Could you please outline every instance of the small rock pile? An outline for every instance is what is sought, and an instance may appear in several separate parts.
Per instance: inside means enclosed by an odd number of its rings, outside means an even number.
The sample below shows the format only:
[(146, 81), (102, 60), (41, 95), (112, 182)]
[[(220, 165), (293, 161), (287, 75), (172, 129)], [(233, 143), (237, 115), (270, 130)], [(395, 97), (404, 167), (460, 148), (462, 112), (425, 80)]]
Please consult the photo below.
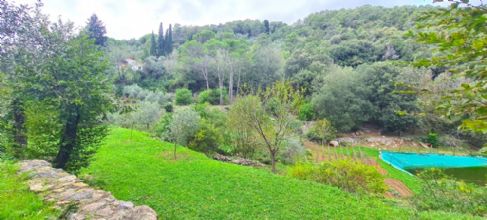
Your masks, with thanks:
[(50, 164), (46, 161), (40, 160), (28, 160), (19, 162), (20, 168), (19, 173), (28, 173), (30, 178), (28, 182), (30, 190), (40, 194), (46, 200), (55, 203), (58, 208), (65, 209), (69, 207), (74, 207), (71, 212), (67, 213), (67, 219), (73, 220), (84, 219), (115, 219), (120, 220), (125, 219), (130, 220), (134, 219), (141, 220), (157, 220), (157, 215), (149, 206), (136, 206), (131, 202), (117, 200), (108, 192), (91, 188), (73, 175), (71, 175), (60, 169), (52, 168)]
[(213, 159), (220, 161), (232, 163), (245, 166), (262, 167), (265, 165), (261, 163), (260, 162), (242, 158), (236, 157), (230, 157), (219, 154), (215, 154), (211, 157), (213, 157)]

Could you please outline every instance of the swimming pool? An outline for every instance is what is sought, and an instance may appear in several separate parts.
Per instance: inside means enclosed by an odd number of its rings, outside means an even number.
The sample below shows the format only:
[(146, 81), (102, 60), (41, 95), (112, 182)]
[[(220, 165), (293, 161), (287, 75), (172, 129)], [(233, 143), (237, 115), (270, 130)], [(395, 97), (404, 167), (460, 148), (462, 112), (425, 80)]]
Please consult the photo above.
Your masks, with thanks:
[(483, 157), (465, 156), (446, 155), (440, 154), (428, 154), (408, 153), (404, 153), (385, 151), (380, 151), (380, 158), (387, 163), (396, 168), (412, 175), (416, 173), (420, 170), (431, 168), (438, 168), (443, 169), (459, 179), (469, 180), (463, 177), (468, 169), (476, 170), (476, 172), (472, 172), (472, 175), (477, 175), (482, 181), (486, 175), (487, 162), (487, 158)]

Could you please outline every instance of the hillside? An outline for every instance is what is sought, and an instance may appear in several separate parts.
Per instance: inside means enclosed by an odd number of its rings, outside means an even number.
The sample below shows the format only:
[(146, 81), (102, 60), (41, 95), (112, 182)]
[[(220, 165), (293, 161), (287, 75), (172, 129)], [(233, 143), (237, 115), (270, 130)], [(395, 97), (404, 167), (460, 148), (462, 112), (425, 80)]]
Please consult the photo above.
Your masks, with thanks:
[[(239, 219), (317, 219), (352, 218), (363, 219), (368, 218), (387, 219), (394, 215), (396, 219), (408, 219), (416, 212), (405, 208), (393, 207), (389, 204), (377, 198), (354, 196), (344, 192), (334, 187), (289, 178), (272, 174), (266, 171), (219, 162), (209, 159), (202, 154), (191, 151), (186, 148), (178, 147), (178, 161), (172, 160), (172, 144), (161, 142), (151, 138), (146, 133), (120, 128), (113, 128), (104, 143), (95, 156), (93, 161), (87, 169), (82, 170), (82, 176), (104, 189), (112, 192), (117, 199), (131, 200), (139, 204), (146, 204), (155, 209), (161, 218), (176, 219), (186, 219), (190, 218), (205, 219), (222, 219), (226, 218)], [(431, 213), (420, 213), (422, 217), (431, 216)], [(447, 217), (441, 214), (436, 213), (437, 217)]]

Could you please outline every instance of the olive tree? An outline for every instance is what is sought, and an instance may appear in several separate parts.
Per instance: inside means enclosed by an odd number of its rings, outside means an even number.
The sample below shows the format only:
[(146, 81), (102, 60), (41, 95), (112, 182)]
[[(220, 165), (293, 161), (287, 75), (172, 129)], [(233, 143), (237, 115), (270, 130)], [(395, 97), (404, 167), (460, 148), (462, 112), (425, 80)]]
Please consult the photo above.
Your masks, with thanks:
[(286, 147), (286, 141), (294, 132), (296, 128), (295, 120), (294, 116), (297, 112), (298, 107), (302, 101), (302, 97), (300, 92), (291, 87), (289, 83), (283, 82), (277, 82), (272, 86), (263, 91), (257, 96), (252, 95), (236, 99), (230, 110), (229, 116), (235, 125), (253, 130), (260, 139), (268, 153), (270, 158), (273, 172), (276, 172), (276, 163), (279, 152)]
[(177, 144), (182, 145), (187, 145), (190, 138), (194, 136), (194, 134), (198, 131), (200, 118), (199, 114), (195, 111), (191, 109), (186, 109), (174, 113), (172, 120), (169, 125), (169, 132), (173, 142), (174, 142), (174, 157), (175, 161), (177, 158), (176, 154), (176, 150)]

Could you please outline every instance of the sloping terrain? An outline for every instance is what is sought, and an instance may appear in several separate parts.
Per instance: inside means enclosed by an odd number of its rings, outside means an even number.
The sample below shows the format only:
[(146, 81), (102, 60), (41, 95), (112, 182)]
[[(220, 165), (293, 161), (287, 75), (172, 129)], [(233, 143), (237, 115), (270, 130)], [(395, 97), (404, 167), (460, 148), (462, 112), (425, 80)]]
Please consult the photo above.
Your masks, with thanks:
[(89, 167), (81, 172), (84, 178), (110, 192), (118, 199), (133, 201), (137, 204), (146, 204), (155, 210), (160, 218), (167, 219), (389, 219), (393, 216), (397, 219), (410, 219), (415, 216), (429, 218), (454, 217), (450, 214), (440, 213), (417, 213), (413, 210), (400, 207), (394, 207), (393, 203), (387, 203), (380, 199), (349, 194), (334, 187), (272, 174), (264, 170), (234, 165), (212, 160), (201, 154), (178, 146), (178, 160), (172, 160), (173, 145), (153, 139), (144, 133), (120, 128), (113, 128)]

